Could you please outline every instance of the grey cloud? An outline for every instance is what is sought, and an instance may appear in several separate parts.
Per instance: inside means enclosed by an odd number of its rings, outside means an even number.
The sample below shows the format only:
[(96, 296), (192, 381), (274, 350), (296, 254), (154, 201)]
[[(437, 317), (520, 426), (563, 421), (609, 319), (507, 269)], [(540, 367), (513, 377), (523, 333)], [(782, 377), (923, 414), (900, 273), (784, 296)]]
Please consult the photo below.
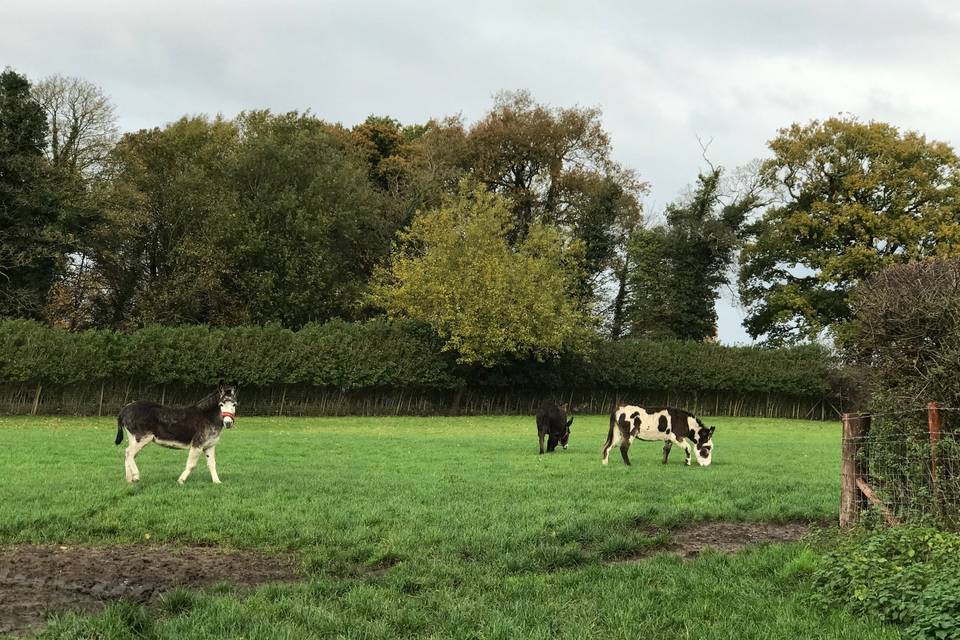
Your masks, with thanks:
[[(816, 1), (781, 3), (764, 0), (644, 2), (595, 1), (373, 2), (282, 0), (278, 2), (6, 0), (2, 15), (14, 25), (0, 41), (0, 65), (10, 65), (36, 79), (55, 72), (80, 76), (99, 84), (115, 99), (124, 129), (161, 125), (186, 113), (233, 114), (248, 108), (310, 109), (322, 118), (353, 125), (371, 113), (391, 115), (407, 123), (457, 113), (474, 120), (489, 107), (491, 96), (500, 89), (527, 88), (540, 100), (559, 105), (600, 105), (618, 157), (653, 183), (648, 208), (661, 208), (694, 180), (702, 162), (696, 136), (712, 140), (710, 158), (731, 168), (765, 154), (765, 142), (787, 124), (849, 111), (865, 119), (886, 120), (948, 142), (960, 141), (960, 121), (954, 115), (960, 96), (960, 6), (951, 1)], [(727, 341), (744, 340), (737, 310), (724, 302), (720, 336)]]

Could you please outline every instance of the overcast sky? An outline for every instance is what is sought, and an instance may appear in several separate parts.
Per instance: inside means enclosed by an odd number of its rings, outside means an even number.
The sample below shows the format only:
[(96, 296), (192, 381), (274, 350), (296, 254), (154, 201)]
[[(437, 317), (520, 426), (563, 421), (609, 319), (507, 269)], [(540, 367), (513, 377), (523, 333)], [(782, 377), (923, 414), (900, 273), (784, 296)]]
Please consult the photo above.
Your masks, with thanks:
[[(697, 139), (712, 140), (708, 153), (712, 162), (732, 168), (765, 154), (765, 143), (782, 125), (845, 113), (889, 122), (953, 144), (960, 143), (960, 1), (693, 1), (395, 2), (280, 0), (261, 1), (3, 0), (0, 17), (5, 24), (0, 42), (0, 67), (8, 65), (35, 80), (54, 73), (83, 77), (101, 86), (117, 106), (122, 130), (161, 125), (188, 113), (233, 115), (246, 108), (309, 109), (320, 117), (352, 126), (371, 114), (390, 115), (407, 124), (459, 112), (470, 122), (490, 107), (492, 95), (500, 89), (528, 88), (539, 101), (557, 105), (600, 106), (619, 161), (639, 171), (653, 186), (645, 208), (656, 213), (693, 181), (703, 161)], [(720, 305), (720, 338), (727, 343), (747, 341), (740, 311), (727, 300)]]

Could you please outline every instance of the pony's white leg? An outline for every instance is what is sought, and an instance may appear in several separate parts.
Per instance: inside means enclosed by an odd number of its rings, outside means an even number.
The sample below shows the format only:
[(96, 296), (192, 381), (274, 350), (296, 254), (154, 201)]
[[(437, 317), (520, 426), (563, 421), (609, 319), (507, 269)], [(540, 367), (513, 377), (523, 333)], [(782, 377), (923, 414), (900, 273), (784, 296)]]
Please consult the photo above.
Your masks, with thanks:
[(685, 460), (685, 465), (690, 466), (691, 464), (691, 448), (689, 444), (686, 439), (681, 439), (676, 443), (684, 450)]
[(620, 449), (621, 455), (625, 465), (630, 466), (631, 464), (630, 459), (629, 461), (628, 451), (633, 440), (632, 436), (624, 438), (621, 438), (620, 445)]
[(191, 446), (189, 452), (185, 469), (178, 479), (178, 481), (182, 486), (185, 482), (196, 465), (202, 450), (196, 446)]
[(215, 447), (212, 447), (204, 451), (209, 472), (213, 483), (220, 484), (221, 482), (218, 476), (216, 465), (215, 452)]
[(604, 446), (601, 453), (601, 461), (604, 465), (608, 464), (609, 454), (612, 449), (620, 444), (621, 436), (619, 425), (615, 425), (609, 438), (609, 442), (605, 442)]
[(672, 447), (672, 442), (670, 439), (666, 439), (663, 446), (663, 451), (662, 464), (667, 464), (670, 451)]
[(128, 482), (137, 482), (140, 478), (140, 473), (135, 461), (136, 455), (148, 444), (155, 438), (151, 435), (146, 435), (141, 440), (137, 440), (127, 431), (128, 442), (128, 446), (125, 451), (125, 463), (126, 477)]

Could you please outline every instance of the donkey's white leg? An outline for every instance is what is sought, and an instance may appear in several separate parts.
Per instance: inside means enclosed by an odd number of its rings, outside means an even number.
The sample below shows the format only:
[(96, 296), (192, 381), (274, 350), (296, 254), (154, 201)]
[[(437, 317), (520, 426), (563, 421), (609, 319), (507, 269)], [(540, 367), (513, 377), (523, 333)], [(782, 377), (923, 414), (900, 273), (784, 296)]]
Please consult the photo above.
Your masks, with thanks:
[(215, 452), (215, 447), (211, 447), (204, 451), (209, 472), (210, 472), (211, 478), (214, 484), (220, 484), (221, 482), (218, 476), (216, 465)]
[(135, 446), (136, 441), (128, 431), (124, 430), (127, 436), (128, 444), (124, 451), (124, 458), (125, 478), (128, 483), (133, 483), (133, 474), (131, 464), (131, 449)]
[(133, 475), (131, 466), (130, 445), (128, 444), (124, 451), (124, 458), (125, 478), (128, 483), (133, 483)]
[(196, 465), (202, 450), (196, 446), (191, 446), (189, 452), (185, 469), (178, 479), (178, 481), (182, 486), (185, 482)]
[(145, 435), (141, 440), (137, 440), (127, 431), (128, 442), (128, 446), (125, 451), (125, 463), (126, 477), (128, 482), (137, 482), (140, 478), (140, 473), (135, 461), (136, 455), (148, 444), (154, 439), (154, 435)]

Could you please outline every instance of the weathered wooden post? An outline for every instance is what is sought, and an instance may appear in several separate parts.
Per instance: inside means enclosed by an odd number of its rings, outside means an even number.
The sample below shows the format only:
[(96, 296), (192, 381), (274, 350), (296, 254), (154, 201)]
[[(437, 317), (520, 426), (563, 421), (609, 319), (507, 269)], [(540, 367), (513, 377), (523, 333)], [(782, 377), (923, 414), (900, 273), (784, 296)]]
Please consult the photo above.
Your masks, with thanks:
[(935, 513), (940, 513), (940, 508), (941, 498), (939, 490), (939, 483), (937, 466), (938, 452), (938, 445), (940, 438), (940, 432), (941, 424), (938, 406), (937, 402), (929, 402), (927, 407), (928, 413), (928, 428), (930, 444), (930, 467), (931, 489), (933, 494), (934, 502), (933, 508)]
[(863, 438), (869, 430), (870, 416), (861, 414), (843, 413), (842, 418), (843, 429), (842, 442), (841, 489), (840, 504), (840, 528), (846, 528), (854, 525), (858, 520), (862, 506), (863, 498), (857, 482), (862, 474), (861, 464), (858, 460)]
[(43, 385), (39, 383), (38, 384), (35, 392), (34, 399), (31, 411), (31, 415), (34, 416), (37, 414), (41, 397)]

